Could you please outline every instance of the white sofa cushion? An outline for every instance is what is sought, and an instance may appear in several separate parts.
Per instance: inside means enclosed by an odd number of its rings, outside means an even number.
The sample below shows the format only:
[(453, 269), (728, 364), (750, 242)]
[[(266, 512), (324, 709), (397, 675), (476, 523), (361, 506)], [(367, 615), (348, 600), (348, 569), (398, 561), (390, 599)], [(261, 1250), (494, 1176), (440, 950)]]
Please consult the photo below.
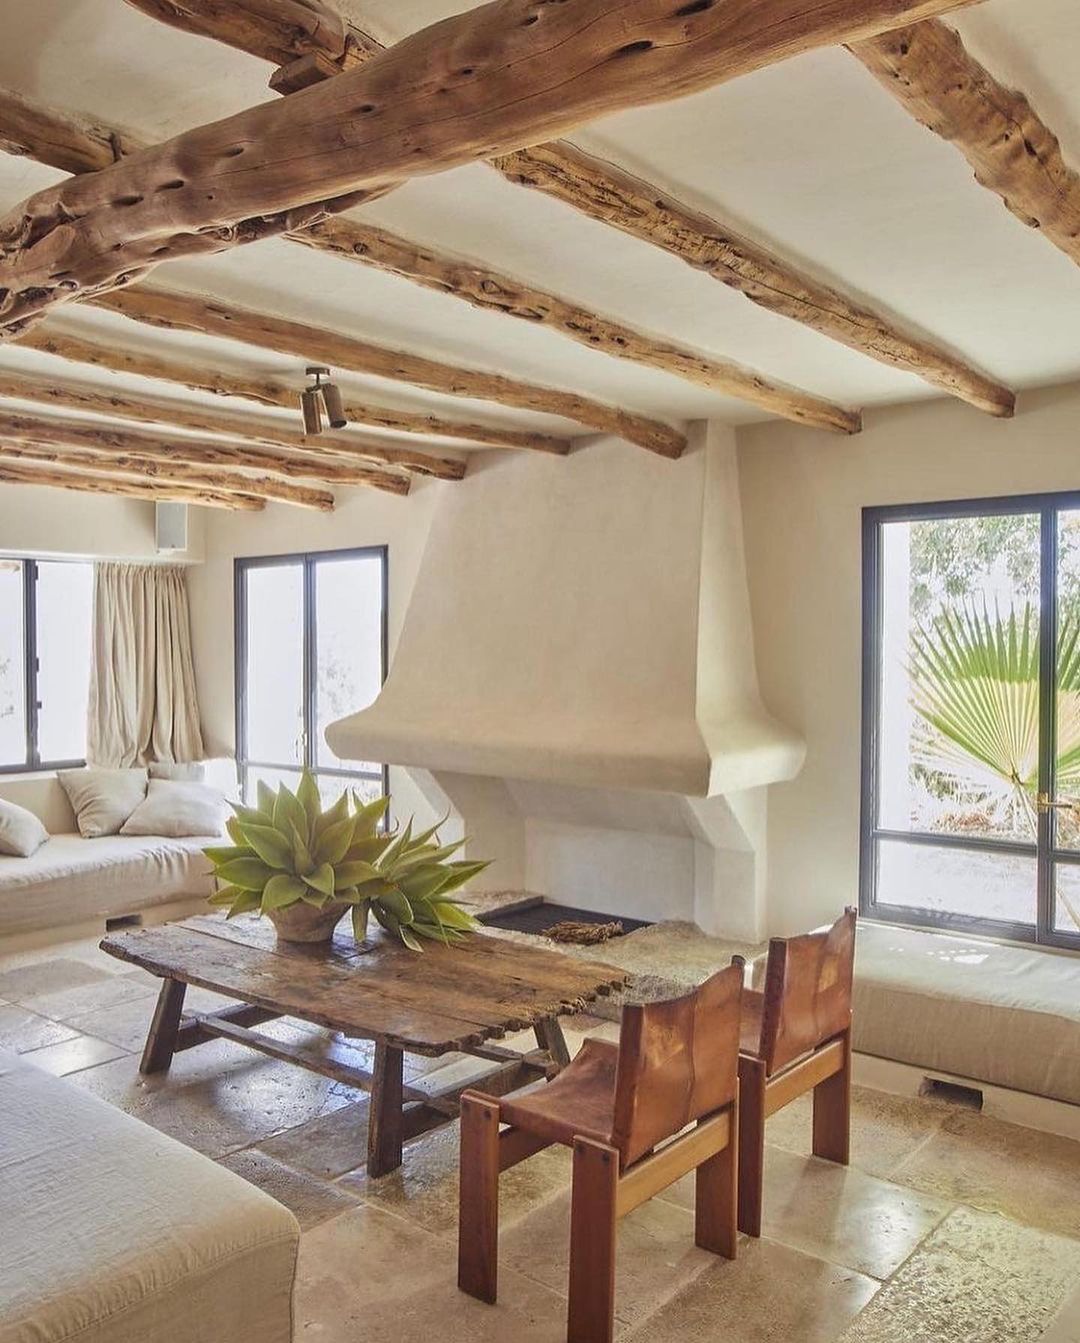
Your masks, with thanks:
[(213, 891), (210, 864), (201, 851), (205, 840), (152, 837), (112, 836), (89, 840), (71, 834), (52, 836), (30, 859), (8, 858), (0, 859), (0, 937), (134, 912), (186, 898), (208, 897)]
[(86, 839), (115, 834), (147, 794), (147, 769), (85, 769), (59, 771), (58, 776), (72, 803), (80, 832)]
[(218, 837), (223, 834), (227, 812), (225, 800), (218, 791), (202, 783), (150, 778), (147, 795), (126, 820), (120, 830), (121, 835), (177, 837)]
[(169, 780), (191, 782), (203, 782), (206, 775), (206, 767), (204, 763), (199, 761), (191, 762), (152, 762), (147, 766), (150, 779)]
[(0, 1258), (0, 1343), (234, 1343), (291, 1343), (291, 1299), (299, 1237), (298, 1223), (286, 1209), (236, 1175), (101, 1100), (10, 1055), (0, 1054), (0, 1218), (5, 1249)]
[(0, 855), (28, 858), (49, 838), (48, 833), (41, 821), (34, 813), (14, 803), (0, 800)]

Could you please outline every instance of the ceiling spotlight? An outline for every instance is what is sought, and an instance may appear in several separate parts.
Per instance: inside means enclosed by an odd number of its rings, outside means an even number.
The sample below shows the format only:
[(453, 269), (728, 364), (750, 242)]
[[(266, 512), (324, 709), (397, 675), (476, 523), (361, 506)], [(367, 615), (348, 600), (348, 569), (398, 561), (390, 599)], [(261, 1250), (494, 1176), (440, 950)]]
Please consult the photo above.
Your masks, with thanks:
[(311, 366), (306, 369), (307, 375), (314, 379), (314, 383), (301, 392), (300, 398), (305, 433), (310, 435), (322, 432), (322, 414), (324, 410), (331, 429), (343, 429), (348, 422), (344, 412), (341, 394), (336, 385), (329, 381), (330, 369), (320, 366)]

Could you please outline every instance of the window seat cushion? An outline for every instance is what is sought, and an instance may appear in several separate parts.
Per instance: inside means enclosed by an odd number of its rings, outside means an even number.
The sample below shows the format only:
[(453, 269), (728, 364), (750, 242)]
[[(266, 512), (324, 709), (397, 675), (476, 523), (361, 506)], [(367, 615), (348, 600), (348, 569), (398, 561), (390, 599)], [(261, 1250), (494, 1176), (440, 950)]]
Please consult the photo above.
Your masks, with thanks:
[(861, 920), (858, 928), (853, 1008), (853, 1045), (857, 1051), (948, 1074), (1080, 1105), (1080, 958), (937, 932), (909, 930)]

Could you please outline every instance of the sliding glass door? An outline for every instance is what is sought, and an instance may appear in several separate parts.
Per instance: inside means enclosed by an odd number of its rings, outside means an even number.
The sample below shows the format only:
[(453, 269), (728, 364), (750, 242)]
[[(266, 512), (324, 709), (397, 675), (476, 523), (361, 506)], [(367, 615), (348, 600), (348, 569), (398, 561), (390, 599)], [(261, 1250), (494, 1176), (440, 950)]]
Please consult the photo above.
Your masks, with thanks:
[(369, 800), (387, 789), (387, 772), (381, 763), (337, 758), (322, 735), (328, 724), (371, 703), (379, 693), (386, 667), (386, 551), (382, 546), (356, 550), (238, 559), (235, 574), (237, 755), (244, 797), (250, 799), (259, 780), (296, 786), (302, 767), (313, 771), (325, 803), (333, 802), (347, 786)]
[(864, 515), (864, 645), (861, 894), (864, 914), (900, 922), (959, 928), (1015, 939), (1080, 948), (1080, 497), (1042, 496), (867, 510)]

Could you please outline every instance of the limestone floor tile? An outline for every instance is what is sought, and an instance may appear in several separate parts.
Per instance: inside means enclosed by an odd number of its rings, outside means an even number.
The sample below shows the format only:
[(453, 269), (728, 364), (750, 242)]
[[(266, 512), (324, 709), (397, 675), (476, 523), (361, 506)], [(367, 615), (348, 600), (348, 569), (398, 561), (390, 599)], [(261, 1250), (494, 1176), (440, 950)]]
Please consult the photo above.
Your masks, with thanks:
[(295, 1307), (297, 1339), (310, 1343), (370, 1343), (374, 1340), (445, 1340), (455, 1343), (561, 1343), (565, 1338), (565, 1300), (558, 1294), (505, 1268), (500, 1275), (498, 1305), (488, 1306), (458, 1291), (456, 1284), (456, 1253), (453, 1245), (404, 1220), (367, 1204), (306, 1232), (301, 1239)]
[(31, 1001), (34, 1010), (53, 1019), (62, 1021), (120, 1003), (142, 999), (151, 1007), (156, 996), (156, 988), (140, 978), (124, 976), (103, 976), (95, 981), (36, 995)]
[[(626, 1325), (635, 1324), (717, 1262), (715, 1256), (694, 1246), (694, 1218), (686, 1209), (654, 1198), (619, 1221), (616, 1262), (616, 1318)], [(518, 1222), (501, 1238), (499, 1262), (558, 1291), (566, 1291), (569, 1261), (570, 1198), (568, 1190)]]
[(356, 1100), (357, 1092), (296, 1066), (267, 1059), (226, 1041), (213, 1041), (177, 1055), (169, 1072), (145, 1078), (139, 1076), (137, 1056), (129, 1056), (74, 1075), (73, 1081), (190, 1146), (213, 1156), (252, 1145), (273, 1133), (295, 1126)]
[(20, 1053), (74, 1038), (80, 1033), (70, 1026), (53, 1021), (17, 1004), (0, 1004), (0, 1046)]
[(57, 1077), (65, 1076), (109, 1062), (116, 1059), (129, 1057), (125, 1051), (112, 1044), (88, 1035), (77, 1035), (72, 1038), (47, 1045), (24, 1054), (25, 1060)]
[(948, 1116), (938, 1133), (898, 1168), (894, 1178), (911, 1187), (989, 1212), (995, 1212), (1042, 1229), (1080, 1238), (1080, 1142), (1014, 1125), (977, 1113), (957, 1110)]
[(843, 1343), (1027, 1343), (1038, 1341), (1080, 1280), (1080, 1243), (1021, 1226), (995, 1215), (960, 1209), (953, 1212), (891, 1279), (843, 1337)]
[[(880, 1285), (871, 1278), (764, 1239), (756, 1240), (741, 1239), (736, 1262), (714, 1259), (707, 1269), (630, 1334), (635, 1343), (831, 1343), (872, 1298)], [(908, 1343), (896, 1334), (888, 1343)]]
[[(885, 1179), (892, 1178), (892, 1172), (938, 1129), (953, 1109), (947, 1103), (927, 1098), (910, 1098), (853, 1086), (851, 1140), (853, 1165), (867, 1173)], [(766, 1143), (802, 1155), (811, 1155), (812, 1097), (807, 1093), (771, 1117), (766, 1124)]]
[(348, 1104), (264, 1139), (258, 1145), (260, 1150), (289, 1165), (324, 1179), (332, 1179), (362, 1165), (367, 1157), (368, 1101), (366, 1095), (354, 1103)]
[(152, 994), (133, 998), (68, 1017), (64, 1023), (108, 1041), (130, 1052), (140, 1052), (144, 1046), (156, 1003), (156, 996)]
[[(871, 1177), (855, 1169), (773, 1148), (767, 1151), (762, 1233), (765, 1238), (879, 1279), (887, 1278), (948, 1213), (955, 1204)], [(694, 1205), (694, 1176), (688, 1175), (659, 1196), (691, 1209)]]
[(253, 1147), (219, 1158), (219, 1164), (235, 1172), (273, 1197), (290, 1209), (305, 1230), (320, 1224), (356, 1205), (359, 1199), (327, 1182), (316, 1179), (307, 1173), (296, 1171)]
[[(402, 1168), (380, 1178), (372, 1180), (362, 1168), (338, 1181), (339, 1186), (363, 1196), (366, 1200), (413, 1222), (438, 1235), (457, 1237), (459, 1177), (459, 1126), (456, 1122), (426, 1134), (406, 1146)], [(567, 1149), (549, 1148), (503, 1173), (500, 1179), (500, 1224), (504, 1233), (524, 1216), (567, 1188), (571, 1160)]]
[(111, 976), (102, 969), (91, 966), (76, 958), (55, 956), (12, 967), (0, 965), (0, 995), (13, 1002), (30, 1004), (44, 996), (109, 980)]

